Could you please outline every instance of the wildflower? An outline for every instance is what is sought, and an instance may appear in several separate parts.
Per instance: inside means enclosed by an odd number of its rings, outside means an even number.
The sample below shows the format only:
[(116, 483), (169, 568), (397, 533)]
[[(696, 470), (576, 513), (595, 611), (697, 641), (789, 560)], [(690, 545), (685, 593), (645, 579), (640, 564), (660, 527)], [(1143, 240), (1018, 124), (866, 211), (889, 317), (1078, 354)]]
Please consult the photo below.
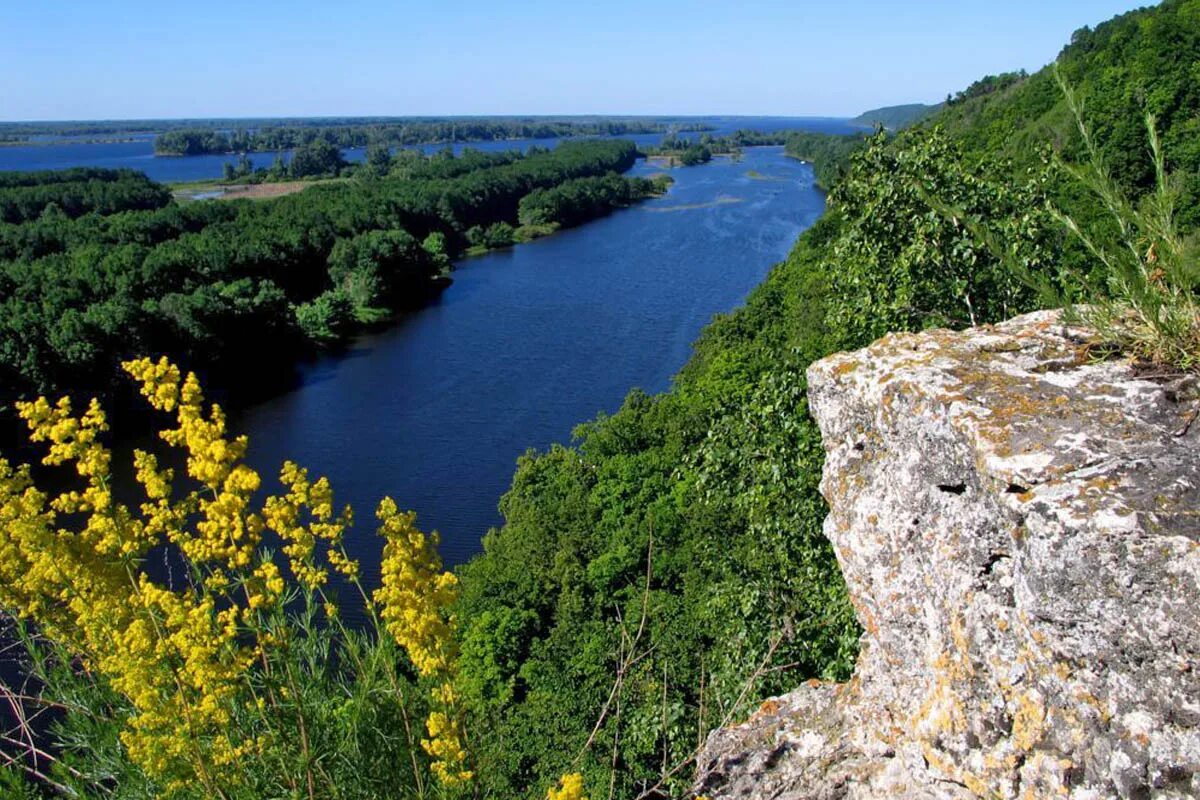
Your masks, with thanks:
[[(261, 628), (248, 638), (241, 626), (256, 619), (255, 611), (275, 606), (287, 587), (278, 567), (261, 548), (264, 531), (279, 533), (298, 579), (310, 588), (324, 581), (324, 571), (314, 564), (312, 543), (329, 542), (332, 566), (347, 575), (357, 571), (357, 563), (345, 556), (340, 540), (350, 519), (348, 510), (334, 517), (332, 492), (326, 479), (311, 480), (295, 464), (284, 465), (286, 496), (267, 498), (260, 512), (249, 507), (262, 482), (256, 472), (242, 463), (248, 440), (227, 436), (223, 411), (213, 404), (206, 412), (199, 382), (165, 360), (141, 359), (124, 364), (153, 408), (174, 415), (175, 426), (162, 432), (163, 441), (186, 451), (186, 473), (200, 488), (177, 494), (174, 470), (161, 468), (154, 454), (138, 450), (133, 455), (134, 473), (146, 499), (134, 510), (118, 502), (111, 493), (111, 454), (98, 437), (109, 428), (104, 413), (95, 400), (78, 416), (66, 397), (53, 404), (44, 398), (17, 405), (34, 442), (47, 443), (44, 464), (73, 465), (82, 485), (53, 495), (36, 488), (28, 466), (14, 467), (0, 458), (0, 607), (37, 624), (43, 634), (73, 651), (132, 706), (119, 737), (132, 760), (171, 793), (200, 784), (213, 796), (213, 788), (237, 783), (241, 760), (268, 746), (262, 734), (237, 741), (232, 723), (239, 708), (260, 709), (262, 699), (247, 691), (249, 674), (266, 649), (286, 646), (284, 638)], [(197, 579), (178, 589), (155, 582), (141, 568), (152, 548), (175, 545)], [(459, 757), (452, 734), (443, 732), (430, 739), (448, 757)]]
[(571, 773), (561, 776), (559, 784), (560, 788), (556, 789), (552, 786), (548, 791), (546, 800), (588, 800), (583, 793), (583, 779), (580, 773)]

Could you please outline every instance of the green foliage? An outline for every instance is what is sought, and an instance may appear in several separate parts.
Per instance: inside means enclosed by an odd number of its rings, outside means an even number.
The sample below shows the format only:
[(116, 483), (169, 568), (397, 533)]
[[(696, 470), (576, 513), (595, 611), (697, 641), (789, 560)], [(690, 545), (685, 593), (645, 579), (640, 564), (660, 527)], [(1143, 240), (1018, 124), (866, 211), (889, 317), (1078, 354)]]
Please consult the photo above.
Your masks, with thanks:
[[(706, 163), (712, 159), (714, 147), (720, 147), (726, 152), (734, 147), (731, 141), (719, 141), (706, 136), (697, 142), (689, 138), (680, 136), (673, 132), (662, 140), (658, 146), (645, 149), (648, 155), (665, 157), (673, 161), (677, 161), (684, 166), (693, 166)], [(752, 132), (738, 132), (745, 136), (753, 136)]]
[(315, 139), (296, 148), (288, 167), (289, 177), (298, 178), (337, 175), (347, 164), (337, 146), (323, 139)]
[(948, 96), (945, 105), (949, 106), (1002, 91), (1019, 83), (1028, 77), (1028, 73), (1024, 69), (1019, 71), (1002, 73), (998, 75), (988, 75), (974, 82), (964, 90), (958, 92), (952, 96)]
[(397, 296), (418, 291), (420, 285), (428, 282), (437, 269), (433, 264), (433, 257), (412, 235), (402, 230), (368, 231), (352, 238), (337, 240), (327, 261), (329, 280), (349, 298), (359, 319), (364, 322), (377, 318), (393, 305)]
[(55, 216), (78, 217), (89, 212), (105, 214), (134, 209), (158, 209), (170, 203), (170, 194), (166, 189), (148, 180), (144, 174), (128, 170), (108, 170), (88, 168), (75, 168), (56, 172), (12, 173), (0, 174), (0, 222), (18, 224), (37, 220), (49, 211)]
[(487, 249), (497, 249), (512, 246), (515, 242), (515, 228), (507, 222), (496, 222), (484, 229), (481, 235), (479, 243)]
[(385, 142), (375, 141), (367, 146), (364, 165), (368, 174), (374, 177), (381, 177), (387, 175), (391, 169), (392, 159), (390, 147)]
[(120, 361), (147, 352), (163, 353), (215, 372), (218, 379), (269, 363), (285, 368), (302, 349), (331, 342), (355, 329), (342, 315), (343, 299), (349, 299), (357, 322), (371, 323), (394, 309), (416, 306), (427, 296), (433, 277), (445, 274), (465, 242), (464, 232), (477, 225), (494, 247), (511, 245), (522, 197), (573, 180), (627, 169), (637, 157), (632, 142), (610, 141), (567, 142), (555, 149), (520, 153), (444, 155), (403, 160), (406, 173), (374, 180), (319, 183), (300, 193), (265, 201), (171, 203), (167, 191), (136, 173), (95, 170), (0, 174), (0, 207), (20, 222), (0, 224), (0, 406), (24, 394), (73, 390), (85, 395), (109, 391)]
[(1086, 229), (1069, 214), (1054, 208), (1052, 212), (1081, 242), (1103, 268), (1095, 271), (1101, 279), (1089, 281), (1090, 275), (1079, 276), (1087, 290), (1082, 307), (1072, 308), (1072, 315), (1095, 329), (1103, 340), (1140, 359), (1163, 367), (1190, 370), (1200, 369), (1200, 249), (1195, 238), (1181, 235), (1175, 218), (1180, 195), (1177, 181), (1169, 174), (1154, 115), (1147, 114), (1145, 121), (1156, 179), (1155, 188), (1136, 204), (1129, 201), (1109, 172), (1089, 130), (1075, 94), (1064, 82), (1061, 88), (1077, 122), (1089, 159), (1083, 166), (1062, 164), (1067, 173), (1095, 196), (1110, 215), (1108, 230)]
[(628, 178), (615, 174), (585, 178), (568, 181), (551, 188), (535, 190), (521, 200), (517, 217), (523, 226), (556, 225), (562, 227), (571, 227), (606, 214), (617, 208), (625, 207), (640, 200), (662, 193), (661, 184), (647, 178)]
[[(1049, 257), (1046, 245), (1048, 223), (1042, 189), (1036, 181), (1020, 187), (991, 177), (985, 168), (968, 166), (955, 145), (939, 130), (889, 146), (882, 134), (876, 135), (869, 148), (853, 156), (851, 172), (838, 185), (830, 200), (846, 222), (831, 252), (830, 279), (835, 300), (828, 312), (833, 335), (846, 342), (865, 343), (889, 331), (978, 324), (1003, 320), (1034, 302), (1034, 293), (1009, 266), (1014, 259), (1031, 271), (1043, 270)], [(1009, 258), (993, 253), (990, 244), (1000, 240)]]
[(369, 306), (359, 307), (351, 293), (354, 289), (353, 285), (350, 289), (338, 288), (324, 292), (309, 302), (296, 306), (295, 313), (297, 324), (307, 337), (318, 342), (335, 342), (340, 340), (352, 329), (356, 319), (369, 310)]
[(709, 147), (705, 145), (693, 145), (683, 149), (678, 155), (678, 159), (683, 166), (693, 166), (706, 163), (712, 159), (712, 153)]
[(813, 166), (816, 182), (819, 187), (828, 191), (843, 177), (849, 166), (851, 155), (866, 146), (869, 137), (860, 134), (838, 135), (803, 132), (789, 134), (785, 146), (785, 152), (791, 157), (811, 162)]

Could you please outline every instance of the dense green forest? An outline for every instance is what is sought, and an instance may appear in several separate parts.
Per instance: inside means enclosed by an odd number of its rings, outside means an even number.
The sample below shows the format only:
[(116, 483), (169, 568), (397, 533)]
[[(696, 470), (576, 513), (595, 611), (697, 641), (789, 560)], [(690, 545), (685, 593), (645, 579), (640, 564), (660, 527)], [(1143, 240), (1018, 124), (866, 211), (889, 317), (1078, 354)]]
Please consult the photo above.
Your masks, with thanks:
[[(826, 510), (817, 488), (822, 456), (818, 432), (806, 412), (804, 367), (837, 349), (860, 347), (888, 331), (996, 321), (1038, 306), (1042, 299), (1010, 265), (1068, 285), (1059, 268), (1070, 239), (1045, 211), (1047, 200), (1084, 215), (1090, 205), (1066, 171), (1038, 154), (1056, 145), (1067, 159), (1079, 159), (1081, 142), (1048, 69), (993, 92), (974, 92), (897, 137), (838, 141), (833, 161), (849, 160), (844, 176), (832, 171), (829, 210), (739, 310), (709, 325), (671, 391), (653, 397), (634, 391), (619, 412), (579, 427), (575, 445), (524, 456), (501, 507), (507, 522), (485, 538), (485, 552), (461, 570), (462, 667), (482, 780), (497, 796), (518, 796), (528, 786), (545, 786), (565, 770), (579, 769), (594, 796), (650, 797), (684, 790), (693, 752), (713, 725), (742, 718), (760, 698), (812, 678), (845, 678), (854, 663), (857, 631), (833, 556), (819, 529)], [(1170, 0), (1158, 8), (1134, 12), (1074, 36), (1058, 63), (1083, 100), (1101, 152), (1128, 190), (1147, 191), (1153, 169), (1142, 119), (1147, 103), (1158, 118), (1170, 164), (1187, 187), (1195, 187), (1200, 51), (1200, 1)], [(833, 143), (813, 138), (788, 149), (815, 158)], [(1193, 188), (1181, 209), (1194, 220), (1199, 209)]]
[[(315, 185), (298, 194), (267, 200), (174, 204), (166, 190), (137, 173), (87, 169), (48, 173), (4, 174), (0, 184), (0, 404), (32, 392), (105, 392), (114, 380), (118, 361), (146, 351), (160, 352), (231, 377), (250, 367), (259, 375), (272, 364), (283, 368), (314, 345), (337, 341), (361, 325), (422, 301), (449, 267), (449, 259), (473, 243), (470, 231), (519, 224), (523, 199), (543, 191), (523, 207), (550, 225), (573, 224), (659, 190), (647, 181), (620, 177), (637, 157), (632, 142), (609, 140), (572, 142), (524, 154), (442, 153), (429, 158), (409, 153), (352, 179)], [(493, 247), (513, 243), (512, 235), (489, 242)], [(600, 179), (595, 185), (572, 183), (583, 178)], [(565, 185), (563, 193), (547, 196), (543, 192)], [(602, 202), (588, 188), (602, 189)]]
[(231, 132), (209, 128), (181, 128), (164, 132), (155, 138), (155, 153), (159, 155), (197, 155), (289, 150), (317, 141), (322, 141), (340, 148), (359, 148), (374, 144), (402, 146), (430, 143), (474, 142), (513, 139), (544, 139), (589, 136), (615, 136), (672, 131), (700, 131), (709, 129), (704, 124), (637, 120), (553, 121), (490, 119), (456, 119), (437, 121), (378, 122), (369, 124), (316, 126), (310, 125), (290, 125), (266, 126), (259, 129), (240, 128)]

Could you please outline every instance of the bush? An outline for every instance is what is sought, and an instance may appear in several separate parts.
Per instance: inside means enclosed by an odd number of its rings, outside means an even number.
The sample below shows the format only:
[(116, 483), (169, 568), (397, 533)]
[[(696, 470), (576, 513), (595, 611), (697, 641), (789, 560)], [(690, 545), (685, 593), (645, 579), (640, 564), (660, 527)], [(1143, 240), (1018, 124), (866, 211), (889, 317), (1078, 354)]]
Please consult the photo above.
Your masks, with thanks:
[(350, 296), (345, 290), (339, 288), (323, 293), (310, 302), (297, 306), (295, 311), (296, 321), (300, 328), (309, 339), (318, 343), (328, 343), (338, 341), (345, 337), (352, 328), (355, 318), (355, 305)]

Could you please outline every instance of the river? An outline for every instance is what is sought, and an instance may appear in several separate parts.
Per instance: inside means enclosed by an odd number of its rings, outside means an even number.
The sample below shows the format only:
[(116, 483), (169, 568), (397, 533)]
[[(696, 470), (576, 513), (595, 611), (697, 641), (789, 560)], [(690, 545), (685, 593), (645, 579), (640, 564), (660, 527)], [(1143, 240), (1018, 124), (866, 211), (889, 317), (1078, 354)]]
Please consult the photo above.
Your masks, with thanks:
[[(824, 195), (814, 186), (811, 168), (772, 148), (750, 148), (740, 162), (721, 157), (706, 165), (672, 170), (676, 183), (665, 196), (548, 238), (458, 263), (453, 282), (434, 304), (403, 317), (385, 331), (359, 338), (348, 352), (305, 365), (296, 388), (236, 414), (231, 427), (250, 436), (250, 463), (270, 477), (288, 457), (331, 479), (339, 502), (353, 504), (359, 521), (348, 542), (373, 580), (380, 542), (374, 535), (373, 507), (385, 493), (419, 514), (419, 526), (439, 529), (446, 563), (459, 564), (480, 550), (481, 535), (501, 521), (496, 504), (511, 482), (516, 459), (527, 449), (569, 442), (574, 425), (615, 409), (632, 387), (661, 392), (688, 357), (691, 343), (714, 314), (734, 309), (824, 209)], [(640, 160), (631, 174), (651, 174), (657, 169)]]
[[(128, 141), (88, 142), (88, 137), (39, 137), (38, 143), (0, 146), (0, 171), (50, 170), (78, 166), (109, 168), (127, 168), (145, 172), (152, 179), (163, 183), (220, 179), (224, 164), (236, 162), (236, 157), (228, 155), (209, 155), (178, 157), (155, 157), (154, 152), (154, 134), (128, 135)], [(765, 132), (790, 129), (801, 129), (827, 133), (849, 133), (856, 130), (844, 119), (811, 117), (739, 117), (714, 116), (693, 118), (687, 120), (710, 125), (714, 136), (721, 136), (739, 129), (751, 129)], [(528, 148), (532, 145), (554, 147), (559, 139), (503, 140), (453, 145), (456, 153), (467, 147), (490, 151)], [(254, 167), (269, 167), (279, 154), (287, 158), (290, 154), (271, 151), (249, 154)], [(619, 137), (633, 140), (642, 146), (657, 144), (664, 134), (654, 133)], [(362, 148), (345, 150), (343, 154), (348, 161), (357, 162), (366, 156)], [(419, 147), (427, 153), (441, 149), (444, 145), (430, 144)]]

